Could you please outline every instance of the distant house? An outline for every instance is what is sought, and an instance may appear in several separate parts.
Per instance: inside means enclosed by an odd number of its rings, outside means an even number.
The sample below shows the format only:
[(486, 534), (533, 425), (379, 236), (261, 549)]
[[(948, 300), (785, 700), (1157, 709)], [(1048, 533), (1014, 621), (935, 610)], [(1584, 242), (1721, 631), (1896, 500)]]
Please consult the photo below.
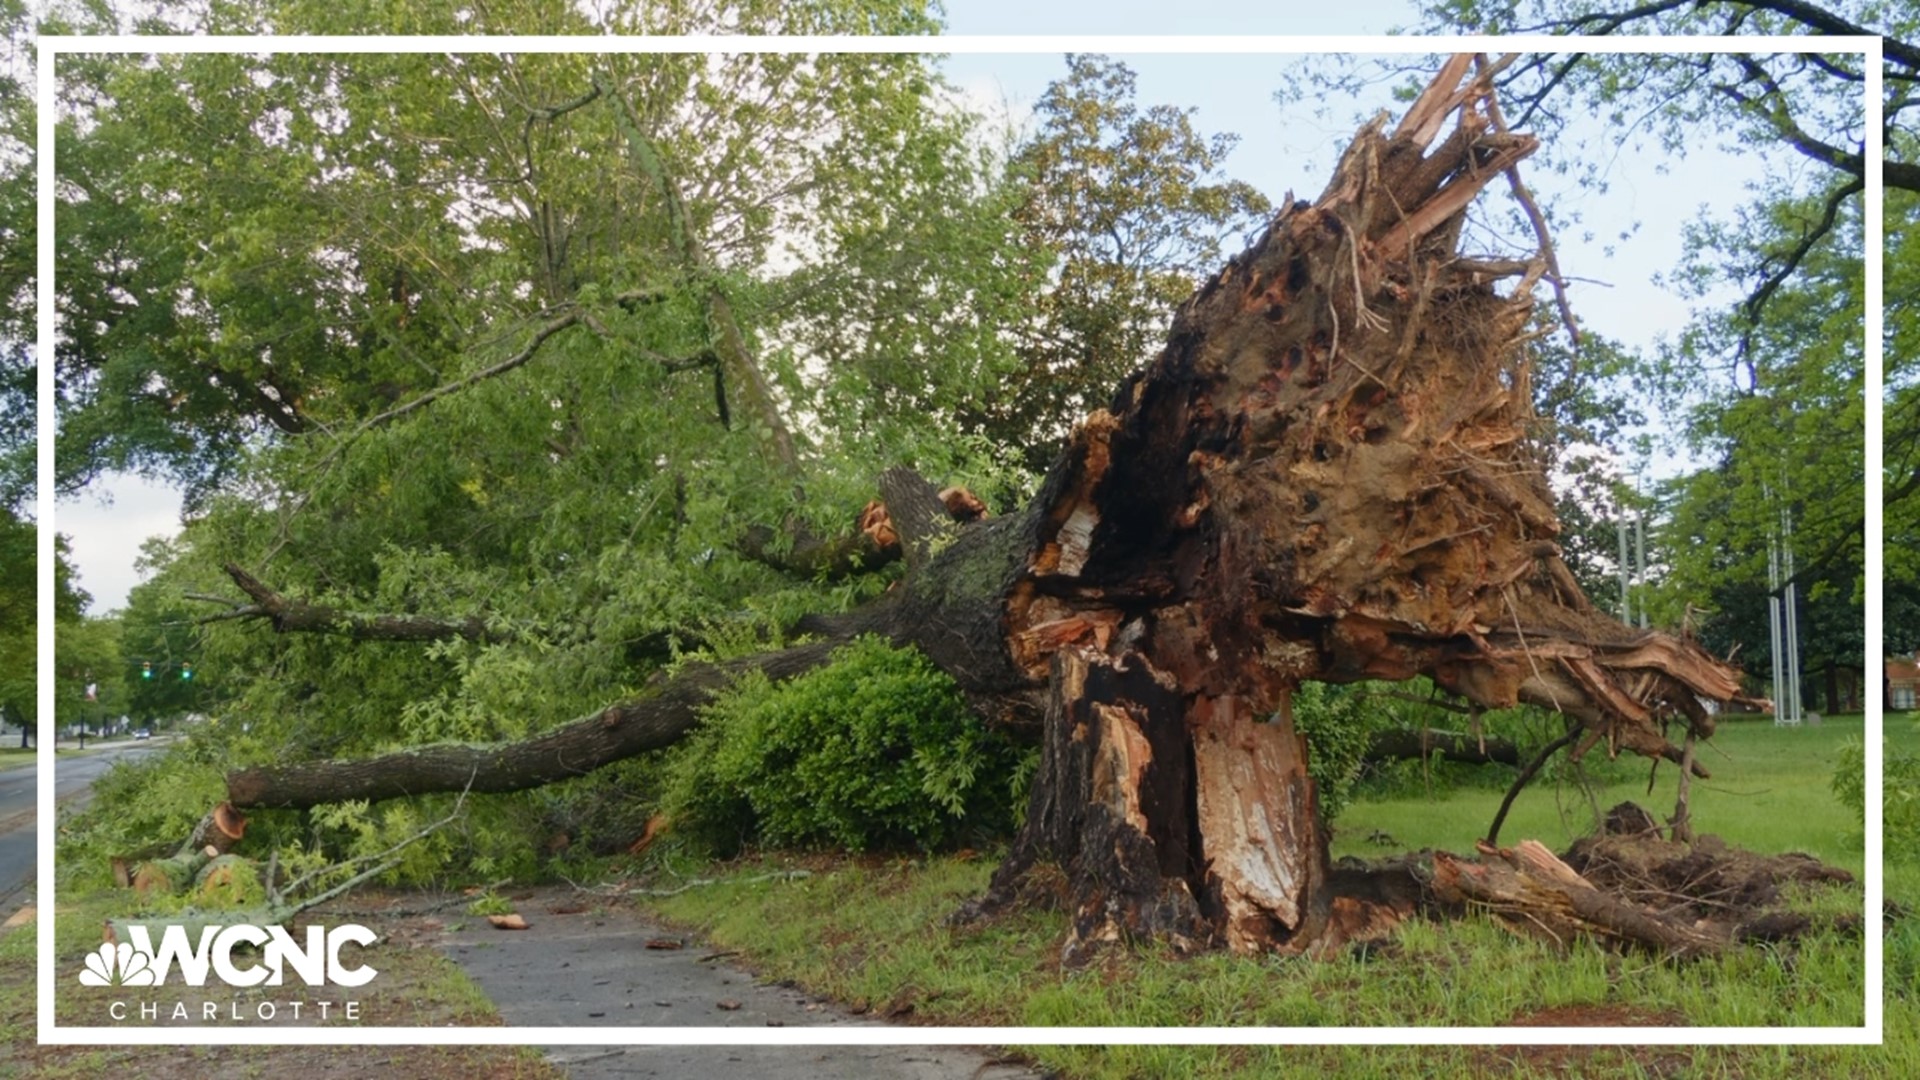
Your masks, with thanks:
[(1913, 656), (1889, 658), (1885, 663), (1885, 702), (1888, 709), (1896, 711), (1913, 711), (1920, 696), (1920, 665)]

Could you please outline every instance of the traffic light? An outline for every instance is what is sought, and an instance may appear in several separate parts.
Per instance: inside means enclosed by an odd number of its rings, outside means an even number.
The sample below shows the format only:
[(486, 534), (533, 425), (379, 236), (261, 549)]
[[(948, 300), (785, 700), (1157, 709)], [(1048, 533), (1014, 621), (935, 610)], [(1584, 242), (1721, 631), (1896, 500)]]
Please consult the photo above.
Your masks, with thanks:
[(181, 674), (180, 676), (182, 681), (191, 681), (193, 674), (192, 666), (190, 662), (183, 662), (181, 668)]
[(142, 676), (143, 680), (151, 680), (153, 677), (153, 671), (151, 661), (142, 661)]

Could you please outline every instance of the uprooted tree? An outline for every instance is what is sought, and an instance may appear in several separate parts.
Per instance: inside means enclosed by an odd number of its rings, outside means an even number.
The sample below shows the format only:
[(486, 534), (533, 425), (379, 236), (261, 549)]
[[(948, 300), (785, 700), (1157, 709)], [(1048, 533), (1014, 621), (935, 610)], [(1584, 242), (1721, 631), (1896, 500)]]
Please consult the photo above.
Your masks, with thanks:
[[(524, 741), (486, 746), (435, 744), (368, 759), (238, 768), (227, 776), (237, 808), (294, 807), (445, 791), (519, 791), (675, 743), (692, 729), (710, 695), (746, 669), (783, 679), (822, 664), (836, 645), (865, 632), (918, 648), (959, 683), (986, 722), (1039, 728), (1043, 755), (1026, 824), (980, 907), (1004, 905), (1037, 862), (1065, 871), (1074, 946), (1133, 935), (1246, 950), (1311, 948), (1369, 932), (1368, 905), (1338, 898), (1289, 695), (1304, 681), (1405, 680), (1421, 674), (1478, 708), (1539, 704), (1569, 717), (1571, 741), (1693, 765), (1691, 743), (1713, 733), (1709, 704), (1738, 697), (1738, 673), (1684, 639), (1622, 626), (1586, 600), (1561, 558), (1552, 498), (1535, 447), (1526, 351), (1537, 283), (1558, 278), (1546, 236), (1531, 259), (1475, 259), (1458, 250), (1467, 209), (1484, 186), (1505, 178), (1525, 200), (1516, 167), (1538, 144), (1504, 126), (1483, 62), (1456, 56), (1391, 129), (1383, 117), (1361, 128), (1320, 198), (1284, 206), (1256, 243), (1203, 285), (1179, 310), (1163, 352), (1083, 423), (1023, 511), (979, 520), (906, 468), (881, 477), (882, 521), (869, 516), (867, 535), (897, 544), (908, 566), (902, 587), (852, 614), (808, 621), (813, 643), (724, 663), (688, 666), (641, 694)], [(230, 613), (296, 629), (412, 641), (490, 632), (474, 621), (385, 620), (292, 601), (234, 565), (229, 573), (251, 600)], [(1665, 736), (1674, 722), (1687, 734), (1685, 752)]]

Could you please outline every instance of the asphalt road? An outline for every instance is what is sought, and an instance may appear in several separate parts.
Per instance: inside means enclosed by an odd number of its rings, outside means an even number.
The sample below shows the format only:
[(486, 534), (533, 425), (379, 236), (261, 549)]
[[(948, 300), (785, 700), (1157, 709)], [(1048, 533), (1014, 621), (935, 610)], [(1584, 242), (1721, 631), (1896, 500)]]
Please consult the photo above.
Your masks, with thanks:
[[(0, 771), (0, 920), (13, 912), (36, 876), (36, 798), (37, 770), (30, 763)], [(56, 798), (63, 799), (82, 794), (117, 761), (136, 760), (158, 749), (150, 743), (116, 742), (97, 753), (61, 758), (56, 765)]]

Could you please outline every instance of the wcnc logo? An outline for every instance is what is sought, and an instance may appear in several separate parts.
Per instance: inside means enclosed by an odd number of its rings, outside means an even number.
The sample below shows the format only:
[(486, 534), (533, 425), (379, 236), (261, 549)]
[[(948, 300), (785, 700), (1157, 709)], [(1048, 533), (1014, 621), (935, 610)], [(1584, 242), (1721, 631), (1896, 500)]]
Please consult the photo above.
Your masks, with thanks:
[[(354, 988), (368, 983), (379, 973), (369, 966), (346, 966), (339, 955), (343, 944), (373, 945), (378, 935), (361, 925), (347, 924), (327, 929), (317, 926), (306, 927), (304, 946), (282, 927), (242, 924), (202, 927), (196, 944), (184, 925), (166, 926), (156, 949), (146, 926), (129, 927), (129, 942), (105, 943), (87, 956), (78, 980), (85, 986), (154, 987), (164, 985), (175, 969), (188, 987), (204, 987), (210, 972), (228, 987), (283, 986), (289, 970), (310, 988), (329, 984)], [(243, 946), (259, 948), (259, 962), (243, 967), (235, 963), (234, 950)]]

